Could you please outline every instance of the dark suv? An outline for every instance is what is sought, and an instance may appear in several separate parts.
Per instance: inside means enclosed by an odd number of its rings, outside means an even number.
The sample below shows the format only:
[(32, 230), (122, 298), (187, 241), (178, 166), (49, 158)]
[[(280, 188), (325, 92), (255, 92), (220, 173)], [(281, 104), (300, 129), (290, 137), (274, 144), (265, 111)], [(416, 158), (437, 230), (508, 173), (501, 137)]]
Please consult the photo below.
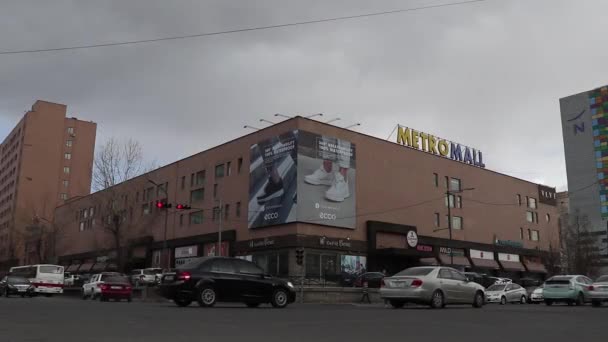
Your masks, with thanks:
[(189, 306), (195, 299), (202, 307), (211, 307), (217, 302), (243, 302), (249, 307), (256, 307), (263, 303), (271, 303), (274, 307), (283, 308), (295, 301), (296, 294), (293, 286), (290, 282), (265, 275), (262, 269), (252, 262), (235, 258), (219, 257), (202, 257), (179, 267), (176, 272), (163, 275), (160, 287), (161, 296), (174, 301), (179, 306)]

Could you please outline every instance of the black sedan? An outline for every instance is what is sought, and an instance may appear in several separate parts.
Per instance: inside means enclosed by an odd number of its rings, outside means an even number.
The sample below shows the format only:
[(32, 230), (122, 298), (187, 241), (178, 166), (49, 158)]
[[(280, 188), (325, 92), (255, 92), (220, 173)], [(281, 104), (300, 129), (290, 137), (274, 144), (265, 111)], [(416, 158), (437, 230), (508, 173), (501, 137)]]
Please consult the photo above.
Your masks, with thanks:
[(269, 303), (278, 308), (283, 308), (295, 301), (296, 294), (293, 286), (290, 282), (265, 275), (262, 269), (252, 262), (235, 258), (217, 257), (203, 257), (190, 262), (178, 268), (174, 274), (163, 274), (160, 290), (162, 296), (173, 301), (179, 306), (188, 306), (195, 300), (203, 307), (211, 307), (218, 302), (243, 302), (249, 307), (256, 307), (264, 303)]
[(19, 295), (22, 297), (28, 296), (31, 297), (34, 295), (34, 287), (29, 280), (23, 277), (18, 276), (8, 275), (3, 278), (0, 282), (0, 294), (8, 297), (11, 295)]

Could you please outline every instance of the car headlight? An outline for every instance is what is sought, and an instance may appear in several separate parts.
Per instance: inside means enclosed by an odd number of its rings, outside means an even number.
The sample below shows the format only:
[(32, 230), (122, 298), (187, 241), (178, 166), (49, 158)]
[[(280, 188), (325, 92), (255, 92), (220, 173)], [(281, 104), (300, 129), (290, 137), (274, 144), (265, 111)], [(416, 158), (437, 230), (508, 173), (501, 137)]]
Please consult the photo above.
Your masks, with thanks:
[(294, 288), (294, 286), (291, 282), (287, 282), (287, 286), (291, 288)]
[(8, 284), (8, 288), (15, 289), (16, 287), (14, 285)]

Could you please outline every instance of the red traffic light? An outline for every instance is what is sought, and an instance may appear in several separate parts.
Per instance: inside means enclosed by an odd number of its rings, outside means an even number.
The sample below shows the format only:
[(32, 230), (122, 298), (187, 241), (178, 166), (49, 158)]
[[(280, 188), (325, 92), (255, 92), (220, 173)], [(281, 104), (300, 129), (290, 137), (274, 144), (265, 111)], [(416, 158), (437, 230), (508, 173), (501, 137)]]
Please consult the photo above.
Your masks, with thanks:
[(177, 204), (176, 207), (177, 210), (188, 210), (192, 208), (188, 205), (182, 204)]
[(161, 201), (157, 201), (156, 203), (156, 207), (159, 209), (165, 209), (170, 208), (173, 206), (169, 203), (168, 203)]

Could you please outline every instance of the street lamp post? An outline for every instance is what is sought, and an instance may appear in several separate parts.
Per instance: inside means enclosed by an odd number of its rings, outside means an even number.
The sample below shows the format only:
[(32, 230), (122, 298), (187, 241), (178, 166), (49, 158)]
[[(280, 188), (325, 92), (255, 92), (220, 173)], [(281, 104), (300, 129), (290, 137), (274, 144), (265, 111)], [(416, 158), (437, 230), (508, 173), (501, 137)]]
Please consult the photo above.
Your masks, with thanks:
[[(448, 183), (448, 187), (445, 194), (446, 194), (447, 203), (448, 211), (448, 227), (447, 229), (449, 233), (450, 253), (450, 265), (453, 266), (453, 260), (452, 243), (453, 239), (452, 234), (452, 226), (451, 207), (450, 198), (455, 194), (463, 193), (464, 191), (468, 191), (476, 189), (474, 188), (468, 188), (455, 191), (450, 191), (449, 189), (449, 185)], [(437, 230), (433, 230), (436, 232), (437, 231), (443, 230), (445, 229), (441, 229)], [(454, 197), (454, 202), (456, 202), (455, 198)]]
[[(166, 269), (169, 269), (171, 265), (170, 260), (170, 254), (168, 250), (167, 236), (168, 216), (168, 208), (165, 208), (164, 227), (163, 249), (164, 254), (165, 253), (167, 261), (166, 262)], [(153, 181), (149, 179), (148, 178), (148, 182), (154, 185), (158, 188), (160, 185)], [(167, 199), (168, 202), (168, 194), (165, 188), (163, 187), (162, 189), (166, 199)]]

